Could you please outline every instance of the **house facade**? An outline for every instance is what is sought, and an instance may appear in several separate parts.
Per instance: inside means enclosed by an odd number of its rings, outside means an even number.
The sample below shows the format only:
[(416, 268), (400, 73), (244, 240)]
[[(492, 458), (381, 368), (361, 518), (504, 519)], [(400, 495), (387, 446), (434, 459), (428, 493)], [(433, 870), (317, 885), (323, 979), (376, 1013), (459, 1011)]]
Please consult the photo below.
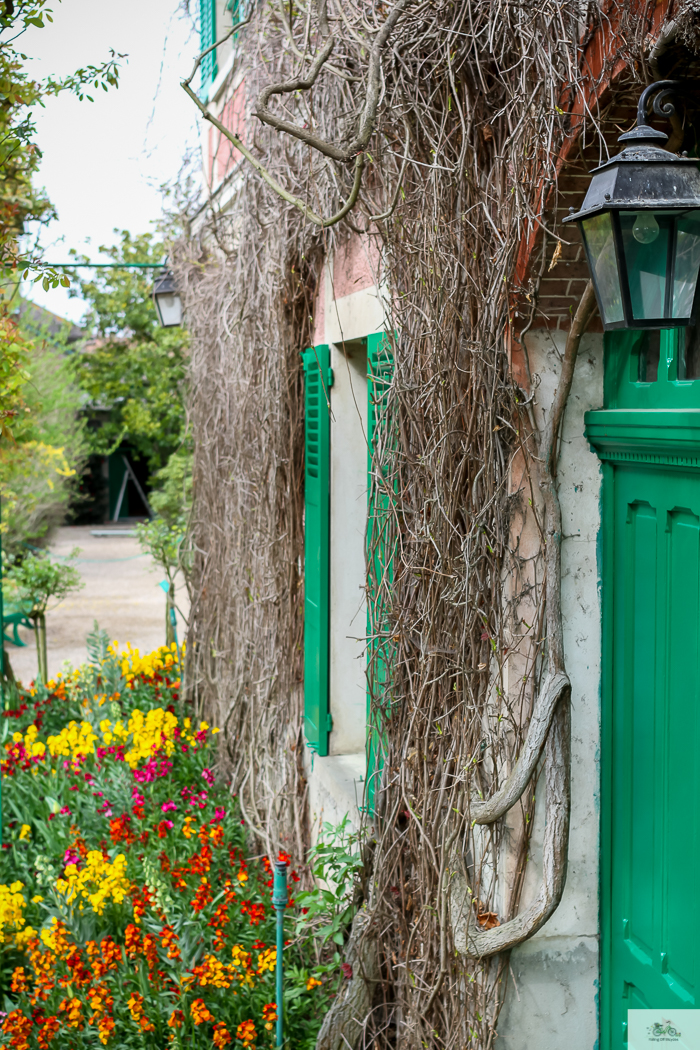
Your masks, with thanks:
[[(532, 4), (533, 41), (508, 10), (513, 47), (506, 57), (507, 32), (466, 3), (458, 29), (454, 12), (435, 15), (452, 42), (438, 61), (414, 22), (384, 44), (381, 94), (358, 207), (333, 226), (309, 220), (350, 196), (353, 170), (335, 165), (291, 125), (326, 141), (347, 139), (358, 109), (356, 55), (374, 55), (366, 12), (338, 3), (325, 14), (338, 38), (325, 95), (308, 72), (315, 12), (269, 16), (218, 0), (200, 0), (202, 52), (228, 35), (201, 63), (200, 101), (215, 119), (204, 131), (207, 202), (175, 257), (193, 336), (195, 475), (192, 689), (227, 730), (227, 763), (247, 822), (267, 847), (303, 850), (346, 817), (364, 845), (363, 904), (348, 944), (352, 975), (319, 1035), (319, 1046), (638, 1050), (664, 1040), (700, 1049), (698, 914), (700, 543), (700, 362), (692, 323), (604, 331), (580, 234), (562, 221), (583, 203), (593, 169), (621, 150), (616, 139), (635, 125), (637, 100), (647, 82), (676, 80), (674, 106), (645, 112), (674, 155), (697, 154), (698, 17), (691, 3), (559, 5), (560, 26), (544, 4)], [(567, 68), (550, 57), (528, 105), (507, 85), (519, 38), (535, 64), (561, 44), (568, 31)], [(667, 257), (659, 244), (644, 257), (639, 295), (653, 295)], [(431, 151), (421, 122), (399, 91), (413, 81), (418, 85), (413, 104), (443, 121)], [(260, 119), (260, 92), (275, 82), (274, 112), (284, 127)], [(610, 269), (598, 272), (598, 297), (610, 289)], [(487, 28), (503, 47), (485, 59)], [(261, 158), (262, 174), (238, 146)]]

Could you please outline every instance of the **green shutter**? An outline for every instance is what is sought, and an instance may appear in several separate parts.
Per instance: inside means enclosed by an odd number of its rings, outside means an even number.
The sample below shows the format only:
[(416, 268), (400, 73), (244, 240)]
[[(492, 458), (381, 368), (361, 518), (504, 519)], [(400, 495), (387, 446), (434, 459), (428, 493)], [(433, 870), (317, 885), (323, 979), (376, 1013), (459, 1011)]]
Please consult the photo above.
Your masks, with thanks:
[[(200, 48), (202, 52), (211, 46), (216, 42), (217, 23), (216, 16), (216, 0), (200, 0)], [(207, 95), (209, 86), (217, 76), (218, 67), (215, 49), (204, 57), (201, 64), (201, 90), (203, 94)]]
[(305, 593), (304, 658), (305, 734), (309, 747), (321, 756), (328, 755), (328, 736), (330, 728), (329, 695), (329, 640), (330, 618), (329, 569), (330, 514), (329, 495), (330, 467), (330, 425), (329, 388), (332, 382), (329, 345), (323, 345), (306, 350), (302, 355), (305, 375), (305, 566), (304, 571)]
[(372, 701), (384, 696), (389, 679), (392, 657), (390, 652), (388, 606), (393, 586), (395, 545), (390, 536), (392, 497), (380, 480), (373, 476), (373, 461), (379, 435), (387, 439), (383, 413), (394, 370), (394, 361), (389, 338), (382, 332), (367, 337), (368, 385), (368, 546), (367, 552), (368, 572), (368, 666), (367, 689), (368, 763), (366, 805), (373, 813), (376, 782), (381, 773), (383, 758), (381, 717)]

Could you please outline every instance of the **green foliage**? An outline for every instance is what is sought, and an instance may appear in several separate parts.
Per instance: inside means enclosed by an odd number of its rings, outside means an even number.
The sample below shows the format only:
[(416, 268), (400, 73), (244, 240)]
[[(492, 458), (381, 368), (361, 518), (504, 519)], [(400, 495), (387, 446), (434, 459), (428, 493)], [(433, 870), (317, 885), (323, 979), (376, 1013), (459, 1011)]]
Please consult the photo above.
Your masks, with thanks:
[(156, 472), (152, 480), (154, 489), (150, 497), (151, 507), (170, 526), (184, 524), (188, 518), (192, 502), (192, 472), (193, 456), (191, 446), (187, 444), (171, 455), (166, 466)]
[[(74, 272), (80, 296), (91, 305), (85, 322), (95, 336), (80, 356), (78, 370), (79, 382), (93, 405), (109, 409), (109, 419), (93, 436), (92, 451), (105, 456), (125, 439), (147, 462), (152, 473), (162, 469), (182, 444), (185, 430), (184, 398), (186, 370), (187, 336), (181, 329), (160, 329), (152, 299), (153, 271), (125, 270), (107, 270), (87, 279)], [(157, 262), (163, 259), (163, 246), (149, 234), (134, 236), (122, 230), (118, 246), (99, 248), (116, 262)]]
[(313, 889), (297, 894), (297, 903), (304, 909), (303, 926), (312, 927), (316, 936), (324, 943), (329, 941), (340, 947), (344, 944), (349, 926), (357, 910), (357, 885), (362, 866), (361, 854), (355, 849), (359, 837), (351, 830), (347, 814), (338, 826), (324, 823), (323, 834), (316, 845), (310, 852), (309, 862), (316, 884)]
[(44, 538), (51, 527), (61, 523), (69, 500), (67, 487), (76, 474), (60, 448), (39, 441), (29, 440), (16, 443), (4, 442), (0, 444), (0, 497), (2, 501), (2, 521), (0, 529), (3, 546), (10, 555), (15, 556), (21, 553), (26, 542), (36, 543)]
[[(38, 676), (41, 681), (46, 682), (48, 678), (46, 623), (46, 612), (51, 601), (60, 602), (70, 593), (82, 588), (84, 584), (79, 573), (72, 565), (52, 562), (47, 554), (30, 554), (16, 562), (6, 574), (3, 581), (3, 593), (6, 587), (11, 601), (24, 606), (30, 619), (34, 621), (37, 644)], [(80, 551), (76, 547), (68, 559), (74, 559)]]
[(80, 412), (84, 396), (76, 384), (73, 360), (66, 344), (66, 332), (52, 332), (47, 321), (54, 316), (24, 303), (18, 328), (23, 344), (26, 363), (31, 376), (23, 382), (23, 408), (13, 426), (13, 441), (0, 442), (0, 497), (2, 501), (2, 537), (5, 548), (13, 555), (19, 553), (27, 542), (35, 544), (43, 540), (50, 528), (63, 520), (74, 492), (78, 474), (87, 455), (85, 422)]
[[(83, 588), (84, 583), (77, 569), (72, 564), (55, 562), (45, 553), (28, 555), (13, 565), (5, 576), (10, 596), (31, 604), (30, 617), (35, 618), (45, 614), (51, 601), (60, 602), (70, 593)], [(79, 548), (75, 548), (69, 557), (72, 561), (79, 553)]]
[(176, 573), (181, 566), (180, 559), (180, 552), (185, 530), (181, 525), (170, 525), (162, 519), (157, 518), (147, 523), (139, 523), (136, 528), (138, 541), (142, 549), (151, 555), (154, 560), (165, 572), (169, 582), (173, 583)]

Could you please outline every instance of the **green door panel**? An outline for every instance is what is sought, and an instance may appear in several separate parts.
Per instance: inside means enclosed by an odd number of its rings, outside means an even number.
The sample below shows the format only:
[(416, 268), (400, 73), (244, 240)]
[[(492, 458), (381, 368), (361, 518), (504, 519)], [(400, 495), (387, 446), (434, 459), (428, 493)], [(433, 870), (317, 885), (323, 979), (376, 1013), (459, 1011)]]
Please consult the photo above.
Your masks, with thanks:
[(700, 604), (700, 473), (657, 469), (643, 465), (617, 466), (614, 477), (613, 631), (611, 817), (610, 960), (607, 977), (611, 1006), (611, 1048), (622, 1050), (628, 1007), (663, 1008), (696, 1007), (698, 994), (697, 953), (700, 937), (698, 900), (700, 785), (698, 779), (700, 674), (698, 640)]
[(605, 408), (586, 414), (586, 434), (603, 462), (603, 670), (601, 828), (601, 1045), (604, 1050), (626, 1050), (629, 1009), (696, 1009), (700, 1004), (700, 908), (697, 901), (700, 888), (700, 715), (700, 380), (685, 380), (684, 334), (676, 329), (655, 333), (619, 332), (605, 337)]
[(330, 729), (329, 692), (330, 569), (329, 565), (330, 523), (329, 489), (330, 485), (330, 412), (329, 389), (332, 382), (329, 345), (321, 345), (305, 351), (302, 355), (305, 377), (305, 554), (304, 577), (305, 593), (304, 622), (304, 730), (309, 747), (323, 757), (328, 754), (328, 737)]

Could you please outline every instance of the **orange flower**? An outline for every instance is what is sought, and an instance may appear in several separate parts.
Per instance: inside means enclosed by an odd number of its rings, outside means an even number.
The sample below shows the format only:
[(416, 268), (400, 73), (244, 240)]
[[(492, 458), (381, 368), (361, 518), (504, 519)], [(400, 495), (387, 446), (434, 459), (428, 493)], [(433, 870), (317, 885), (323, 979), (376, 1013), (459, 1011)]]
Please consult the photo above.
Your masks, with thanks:
[(125, 932), (125, 944), (126, 952), (129, 958), (134, 958), (141, 948), (141, 936), (138, 927), (131, 923), (127, 925)]
[(20, 1010), (14, 1010), (9, 1013), (5, 1019), (2, 1026), (3, 1031), (11, 1035), (10, 1046), (15, 1050), (28, 1050), (29, 1046), (29, 1038), (33, 1024), (31, 1018), (25, 1017)]
[(130, 997), (127, 1003), (128, 1008), (134, 1020), (138, 1022), (144, 1013), (143, 1006), (143, 996), (137, 992), (133, 992)]
[(167, 953), (167, 959), (176, 960), (180, 959), (181, 955), (178, 945), (178, 938), (171, 926), (165, 926), (161, 932), (160, 937), (163, 947)]
[(144, 936), (143, 943), (143, 953), (146, 959), (149, 969), (153, 969), (156, 965), (158, 961), (157, 942), (156, 937), (152, 934), (148, 933)]
[[(118, 965), (122, 962), (122, 952), (121, 947), (114, 942), (109, 935), (101, 941), (100, 947), (105, 966), (110, 970), (116, 969)], [(131, 925), (127, 927), (127, 931), (130, 929), (135, 930), (138, 937), (138, 930)]]
[(167, 1022), (168, 1026), (172, 1028), (182, 1028), (184, 1021), (184, 1014), (182, 1010), (176, 1008), (171, 1014)]
[(59, 1012), (67, 1012), (67, 1022), (69, 1026), (77, 1028), (82, 1028), (82, 1024), (83, 1020), (81, 1011), (82, 1005), (78, 998), (75, 997), (71, 998), (64, 998), (59, 1005)]
[(213, 1022), (214, 1018), (201, 998), (197, 998), (191, 1005), (191, 1015), (196, 1026), (198, 1026), (206, 1022)]
[(111, 1017), (107, 1016), (100, 1019), (98, 1023), (98, 1033), (100, 1042), (105, 1046), (108, 1042), (115, 1027), (115, 1022)]
[(219, 1022), (214, 1027), (213, 1041), (216, 1048), (222, 1048), (228, 1045), (232, 1041), (232, 1037), (230, 1033), (223, 1022)]
[(313, 988), (318, 987), (322, 985), (321, 981), (311, 976), (307, 979), (306, 986), (307, 991), (313, 990)]
[(48, 1050), (50, 1042), (52, 1041), (60, 1026), (58, 1019), (54, 1016), (49, 1016), (40, 1023), (40, 1029), (37, 1036), (39, 1050)]
[(17, 966), (13, 972), (11, 982), (11, 992), (20, 994), (27, 991), (27, 977), (23, 966)]
[(269, 1003), (264, 1005), (263, 1010), (263, 1020), (265, 1023), (265, 1027), (268, 1031), (272, 1031), (274, 1024), (277, 1020), (278, 1017), (275, 1003)]
[(198, 888), (192, 903), (192, 908), (195, 913), (201, 912), (212, 900), (211, 886), (208, 879), (202, 875), (200, 886)]
[(245, 1047), (250, 1047), (255, 1041), (257, 1035), (254, 1023), (252, 1020), (246, 1020), (238, 1025), (236, 1032), (237, 1039), (241, 1041)]

